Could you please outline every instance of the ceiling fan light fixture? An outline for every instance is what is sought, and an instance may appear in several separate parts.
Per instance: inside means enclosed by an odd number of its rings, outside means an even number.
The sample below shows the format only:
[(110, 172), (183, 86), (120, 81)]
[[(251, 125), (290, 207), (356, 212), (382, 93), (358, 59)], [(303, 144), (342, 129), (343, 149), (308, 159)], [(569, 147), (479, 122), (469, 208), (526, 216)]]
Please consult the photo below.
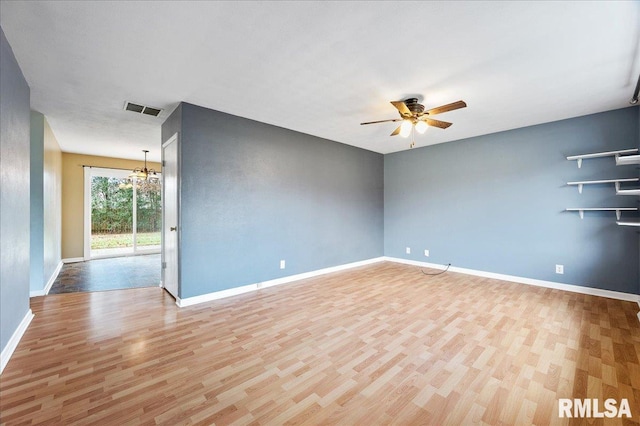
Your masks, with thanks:
[(402, 125), (401, 123), (400, 136), (407, 138), (411, 133), (412, 127), (413, 127), (413, 123), (409, 120), (403, 120)]
[(461, 100), (434, 108), (426, 110), (422, 104), (419, 104), (417, 98), (409, 98), (402, 101), (391, 101), (391, 103), (397, 110), (401, 118), (394, 118), (390, 119), (365, 122), (359, 124), (364, 125), (391, 122), (402, 122), (389, 136), (399, 135), (405, 138), (412, 136), (412, 142), (410, 147), (416, 146), (413, 140), (416, 131), (420, 134), (424, 134), (427, 128), (431, 126), (443, 129), (450, 127), (452, 123), (431, 118), (431, 116), (467, 107), (465, 102)]
[(424, 134), (428, 127), (428, 126), (424, 121), (418, 120), (415, 126), (416, 131), (420, 134)]

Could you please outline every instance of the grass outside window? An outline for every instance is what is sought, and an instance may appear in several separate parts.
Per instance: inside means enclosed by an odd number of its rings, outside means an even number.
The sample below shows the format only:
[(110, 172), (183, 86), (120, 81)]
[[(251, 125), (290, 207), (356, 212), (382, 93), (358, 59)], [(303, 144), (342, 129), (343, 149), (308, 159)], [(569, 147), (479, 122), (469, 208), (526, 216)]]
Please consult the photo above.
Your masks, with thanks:
[[(133, 246), (133, 235), (130, 233), (125, 233), (121, 234), (91, 234), (91, 249), (121, 248)], [(144, 246), (161, 245), (161, 237), (160, 232), (139, 233), (137, 235), (137, 246)]]

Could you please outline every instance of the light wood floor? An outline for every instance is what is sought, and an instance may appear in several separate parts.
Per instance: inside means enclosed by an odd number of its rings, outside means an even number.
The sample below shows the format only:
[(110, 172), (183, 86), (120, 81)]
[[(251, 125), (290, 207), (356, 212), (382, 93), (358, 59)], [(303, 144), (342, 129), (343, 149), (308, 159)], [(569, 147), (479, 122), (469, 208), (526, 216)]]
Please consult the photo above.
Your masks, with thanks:
[[(450, 273), (428, 278), (417, 267), (382, 263), (181, 309), (159, 288), (53, 295), (32, 299), (35, 317), (0, 379), (0, 421), (5, 424), (266, 424), (435, 424), (569, 424), (569, 420), (557, 418), (557, 398), (628, 398), (634, 417), (623, 424), (640, 424), (640, 327), (637, 304)], [(622, 424), (616, 418), (605, 424)], [(589, 424), (604, 424), (602, 418)]]

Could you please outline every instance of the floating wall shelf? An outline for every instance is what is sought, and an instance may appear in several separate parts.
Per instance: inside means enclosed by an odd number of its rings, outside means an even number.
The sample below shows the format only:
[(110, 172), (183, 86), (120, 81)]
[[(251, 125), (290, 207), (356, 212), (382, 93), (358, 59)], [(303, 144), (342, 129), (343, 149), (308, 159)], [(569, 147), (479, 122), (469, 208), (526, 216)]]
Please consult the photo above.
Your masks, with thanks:
[(566, 208), (565, 211), (575, 211), (579, 212), (580, 218), (583, 219), (585, 211), (615, 211), (618, 222), (620, 220), (621, 212), (624, 211), (638, 211), (638, 208), (628, 207), (600, 207), (598, 208)]
[(620, 189), (620, 185), (621, 184), (617, 183), (615, 184), (616, 190), (616, 195), (633, 195), (640, 196), (640, 189), (636, 188), (632, 189)]
[[(577, 160), (578, 168), (581, 168), (583, 158), (584, 159), (596, 158), (612, 156), (616, 157), (616, 164), (623, 165), (619, 163), (619, 159), (622, 154), (634, 154), (638, 153), (638, 148), (635, 149), (629, 149), (613, 151), (596, 153), (580, 155), (571, 156), (567, 157), (566, 156), (567, 160)], [(639, 157), (636, 161), (640, 161), (640, 155), (627, 155), (630, 157)], [(631, 161), (626, 158), (627, 156), (623, 156), (624, 161)], [(629, 164), (640, 164), (640, 163), (626, 163)]]
[(621, 179), (615, 179), (601, 180), (583, 181), (567, 182), (567, 185), (577, 185), (579, 193), (582, 193), (583, 185), (594, 184), (614, 183), (616, 187), (616, 192), (620, 192), (619, 185), (620, 182), (635, 182), (640, 181), (640, 178), (625, 178)]
[(640, 222), (628, 221), (617, 221), (616, 223), (621, 226), (631, 226), (640, 227)]
[(616, 165), (620, 166), (623, 165), (635, 165), (640, 164), (640, 155), (627, 155), (623, 156), (620, 155), (616, 156)]
[(622, 190), (618, 189), (616, 192), (617, 195), (631, 195), (640, 196), (640, 189), (630, 189)]

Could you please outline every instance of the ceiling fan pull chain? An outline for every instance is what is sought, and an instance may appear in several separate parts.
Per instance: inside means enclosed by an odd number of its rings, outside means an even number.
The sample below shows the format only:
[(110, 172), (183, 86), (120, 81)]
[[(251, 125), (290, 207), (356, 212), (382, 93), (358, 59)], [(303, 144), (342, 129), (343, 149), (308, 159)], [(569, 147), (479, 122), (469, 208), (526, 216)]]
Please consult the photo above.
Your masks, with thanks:
[(412, 139), (411, 141), (410, 148), (413, 148), (415, 145), (415, 126), (412, 126), (411, 135)]

